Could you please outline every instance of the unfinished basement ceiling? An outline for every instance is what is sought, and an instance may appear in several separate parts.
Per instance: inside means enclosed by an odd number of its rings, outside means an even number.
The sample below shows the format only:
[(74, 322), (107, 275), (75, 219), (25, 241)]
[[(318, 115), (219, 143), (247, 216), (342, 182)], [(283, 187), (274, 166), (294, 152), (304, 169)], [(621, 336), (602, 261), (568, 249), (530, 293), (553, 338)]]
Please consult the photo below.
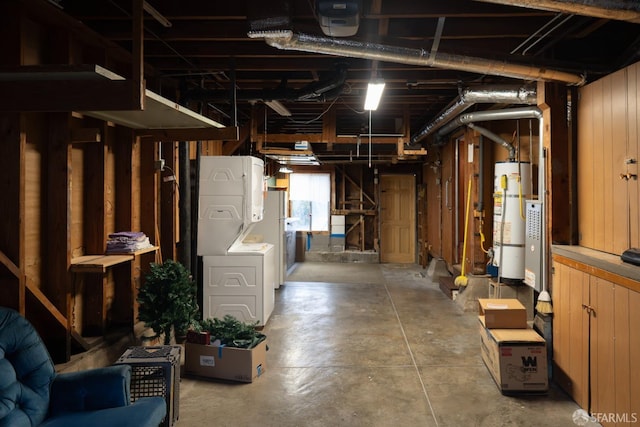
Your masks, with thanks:
[[(260, 0), (202, 1), (147, 0), (171, 25), (164, 26), (146, 12), (144, 54), (150, 85), (163, 86), (175, 82), (185, 100), (202, 109), (202, 113), (226, 125), (232, 125), (235, 110), (239, 126), (248, 122), (253, 108), (254, 115), (266, 120), (266, 125), (260, 124), (259, 131), (265, 134), (323, 134), (322, 120), (330, 106), (335, 110), (336, 135), (359, 136), (365, 143), (369, 133), (392, 138), (418, 132), (436, 118), (464, 89), (500, 85), (522, 85), (539, 77), (505, 76), (501, 68), (527, 67), (536, 72), (551, 72), (593, 80), (640, 59), (640, 24), (621, 19), (622, 14), (603, 14), (616, 19), (593, 16), (593, 4), (609, 8), (624, 5), (633, 12), (638, 6), (633, 2), (609, 1), (588, 1), (592, 8), (583, 15), (575, 14), (576, 2), (567, 1), (567, 12), (532, 9), (524, 0), (520, 6), (468, 0), (363, 0), (357, 3), (360, 10), (356, 34), (334, 40), (368, 48), (425, 52), (426, 63), (439, 55), (454, 56), (454, 64), (444, 64), (440, 61), (418, 65), (388, 59), (327, 54), (276, 48), (261, 37), (248, 37), (251, 31), (289, 30), (290, 34), (307, 36), (331, 42), (320, 26), (315, 0), (266, 1)], [(131, 51), (131, 0), (59, 0), (62, 10), (125, 49)], [(362, 111), (366, 84), (373, 76), (384, 79), (386, 86), (380, 108), (373, 113), (369, 130), (369, 114)], [(313, 150), (321, 161), (342, 160), (351, 156), (359, 147), (355, 144), (321, 144), (312, 142)], [(278, 100), (292, 115), (284, 116), (265, 106), (264, 101)], [(470, 69), (463, 65), (467, 60), (489, 62), (491, 71)], [(390, 159), (396, 147), (384, 145), (384, 159)], [(270, 142), (271, 147), (292, 146), (292, 141)], [(234, 79), (237, 110), (233, 109), (232, 92)], [(405, 116), (411, 125), (404, 126)]]

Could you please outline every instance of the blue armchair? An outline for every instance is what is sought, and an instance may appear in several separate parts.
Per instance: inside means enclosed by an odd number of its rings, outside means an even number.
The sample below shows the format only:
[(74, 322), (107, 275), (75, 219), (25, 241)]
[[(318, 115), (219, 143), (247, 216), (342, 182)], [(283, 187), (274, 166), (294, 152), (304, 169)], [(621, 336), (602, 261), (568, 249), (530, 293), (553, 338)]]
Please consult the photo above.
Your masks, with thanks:
[(31, 324), (17, 312), (0, 306), (0, 427), (67, 427), (80, 426), (105, 427), (109, 426), (126, 427), (158, 427), (166, 415), (166, 403), (162, 397), (144, 397), (131, 404), (130, 397), (131, 366), (127, 365), (117, 365), (74, 373), (56, 374), (52, 360), (43, 342)]

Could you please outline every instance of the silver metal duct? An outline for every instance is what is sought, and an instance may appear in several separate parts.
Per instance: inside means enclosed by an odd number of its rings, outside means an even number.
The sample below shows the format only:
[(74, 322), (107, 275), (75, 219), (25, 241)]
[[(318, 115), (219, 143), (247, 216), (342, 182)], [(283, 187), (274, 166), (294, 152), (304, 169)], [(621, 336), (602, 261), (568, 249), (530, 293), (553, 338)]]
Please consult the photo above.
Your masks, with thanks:
[(418, 49), (390, 46), (373, 43), (341, 39), (336, 39), (304, 34), (296, 34), (288, 30), (283, 31), (252, 31), (247, 35), (251, 38), (264, 38), (268, 45), (284, 50), (293, 50), (347, 57), (384, 61), (412, 65), (450, 69), (490, 75), (495, 75), (525, 80), (561, 82), (572, 85), (583, 85), (585, 81), (585, 76), (544, 68), (508, 63), (506, 62), (438, 52), (430, 52), (423, 49)]
[(474, 122), (505, 120), (512, 120), (526, 118), (530, 118), (541, 119), (541, 113), (538, 107), (522, 107), (500, 110), (488, 110), (462, 114), (444, 126), (437, 132), (437, 136), (441, 138), (452, 132), (459, 127)]
[(600, 18), (640, 23), (640, 2), (636, 1), (622, 0), (475, 0), (482, 2), (500, 4), (533, 9), (539, 9)]
[(508, 156), (509, 160), (515, 159), (515, 147), (503, 138), (491, 131), (483, 127), (477, 125), (470, 123), (466, 126), (476, 131), (487, 138), (497, 143), (509, 151)]
[(490, 86), (479, 88), (466, 88), (461, 91), (458, 98), (437, 115), (435, 119), (426, 125), (411, 138), (410, 145), (416, 144), (437, 130), (444, 125), (450, 120), (463, 112), (471, 106), (478, 103), (484, 103), (499, 104), (497, 103), (535, 105), (537, 102), (537, 94), (535, 86), (528, 85), (526, 86)]

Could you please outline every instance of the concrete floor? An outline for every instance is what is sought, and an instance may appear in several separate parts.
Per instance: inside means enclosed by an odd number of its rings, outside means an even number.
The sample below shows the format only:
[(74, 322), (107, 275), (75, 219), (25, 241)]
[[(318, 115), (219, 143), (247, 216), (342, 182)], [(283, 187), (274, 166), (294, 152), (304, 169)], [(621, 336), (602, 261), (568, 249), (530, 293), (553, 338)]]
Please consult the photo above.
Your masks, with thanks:
[(179, 427), (210, 425), (221, 426), (303, 426), (438, 426), (443, 427), (496, 426), (575, 426), (571, 416), (578, 406), (554, 385), (546, 396), (507, 397), (500, 393), (480, 357), (476, 314), (464, 312), (441, 292), (437, 284), (425, 277), (426, 271), (416, 265), (379, 264), (327, 264), (306, 262), (299, 265), (276, 294), (275, 310), (263, 331), (268, 337), (267, 367), (265, 373), (253, 383), (245, 384), (183, 377), (180, 387)]

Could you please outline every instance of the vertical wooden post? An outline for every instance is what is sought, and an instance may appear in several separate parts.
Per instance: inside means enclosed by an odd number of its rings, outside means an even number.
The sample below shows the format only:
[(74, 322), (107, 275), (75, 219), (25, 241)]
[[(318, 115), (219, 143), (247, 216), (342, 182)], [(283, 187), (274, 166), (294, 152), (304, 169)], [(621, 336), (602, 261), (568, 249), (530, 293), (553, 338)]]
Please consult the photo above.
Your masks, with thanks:
[(177, 259), (177, 251), (176, 242), (178, 226), (177, 205), (176, 177), (173, 172), (178, 173), (177, 142), (160, 142), (163, 148), (162, 152), (166, 163), (165, 171), (153, 171), (159, 176), (160, 196), (161, 240), (160, 242), (163, 249), (163, 256), (169, 259)]
[[(107, 139), (113, 147), (114, 156), (117, 160), (113, 166), (114, 174), (113, 181), (115, 188), (115, 195), (114, 199), (115, 207), (114, 217), (115, 231), (133, 231), (138, 229), (133, 225), (135, 208), (134, 195), (139, 193), (139, 188), (134, 185), (134, 173), (137, 172), (135, 156), (137, 146), (133, 141), (132, 131), (121, 127), (114, 129), (105, 126), (105, 132)], [(135, 321), (134, 313), (135, 301), (135, 287), (133, 273), (136, 260), (113, 267), (113, 272), (115, 291), (117, 300), (112, 313), (114, 323), (131, 326), (132, 327)], [(134, 189), (138, 189), (136, 193)]]
[(25, 153), (26, 135), (24, 131), (24, 116), (18, 113), (3, 113), (0, 117), (0, 133), (3, 137), (3, 154), (0, 158), (0, 191), (4, 198), (5, 202), (0, 223), (0, 249), (20, 270), (19, 275), (16, 279), (17, 288), (6, 286), (0, 287), (0, 296), (4, 304), (18, 310), (21, 314), (25, 314), (25, 288), (24, 269), (25, 249), (24, 244), (25, 226), (24, 222), (25, 196)]
[(49, 132), (47, 178), (45, 194), (47, 198), (46, 207), (46, 230), (42, 235), (47, 237), (46, 247), (47, 255), (46, 277), (45, 281), (46, 293), (60, 312), (64, 314), (67, 320), (64, 351), (57, 346), (49, 346), (50, 350), (56, 353), (59, 351), (65, 354), (52, 354), (53, 360), (70, 360), (71, 332), (72, 326), (71, 283), (69, 270), (71, 253), (70, 225), (71, 213), (71, 147), (69, 139), (69, 113), (50, 113), (49, 118)]
[(332, 106), (323, 117), (323, 130), (322, 141), (326, 143), (326, 149), (329, 151), (333, 150), (333, 144), (336, 139), (336, 109)]
[[(84, 158), (84, 215), (82, 219), (84, 230), (84, 246), (88, 254), (102, 254), (105, 250), (106, 235), (105, 224), (107, 197), (106, 162), (107, 148), (103, 137), (102, 142), (86, 144), (82, 151)], [(84, 274), (81, 278), (84, 282), (83, 331), (83, 335), (95, 336), (104, 334), (107, 326), (107, 297), (109, 282), (107, 274)]]

